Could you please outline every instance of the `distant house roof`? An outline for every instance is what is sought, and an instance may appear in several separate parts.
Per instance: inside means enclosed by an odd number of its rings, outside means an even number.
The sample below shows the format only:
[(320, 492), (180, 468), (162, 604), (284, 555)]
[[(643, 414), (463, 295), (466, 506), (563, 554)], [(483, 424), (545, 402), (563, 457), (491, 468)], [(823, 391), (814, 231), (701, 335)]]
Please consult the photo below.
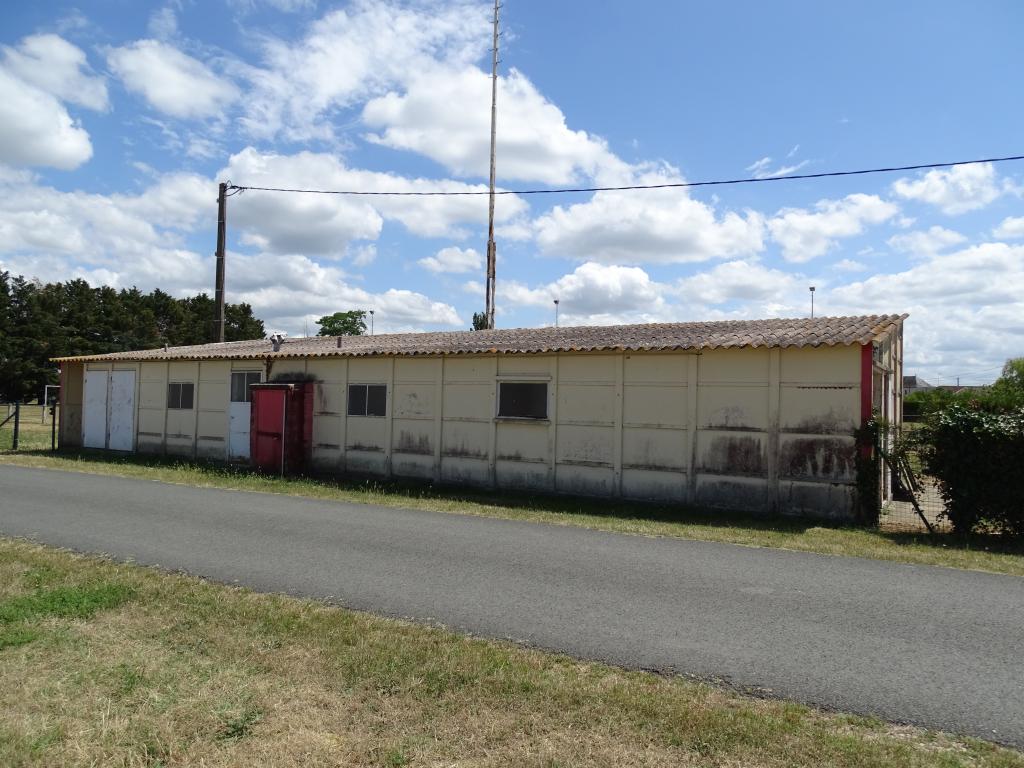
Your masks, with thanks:
[(932, 384), (915, 375), (903, 376), (903, 387), (911, 389), (927, 389), (934, 388)]
[(313, 337), (285, 339), (276, 353), (268, 339), (57, 358), (56, 361), (126, 361), (290, 358), (483, 354), (521, 354), (563, 352), (691, 350), (752, 347), (808, 347), (865, 344), (881, 339), (898, 327), (907, 316), (891, 314), (848, 317), (834, 317), (570, 327), (553, 327), (472, 331), (393, 334), (370, 336)]

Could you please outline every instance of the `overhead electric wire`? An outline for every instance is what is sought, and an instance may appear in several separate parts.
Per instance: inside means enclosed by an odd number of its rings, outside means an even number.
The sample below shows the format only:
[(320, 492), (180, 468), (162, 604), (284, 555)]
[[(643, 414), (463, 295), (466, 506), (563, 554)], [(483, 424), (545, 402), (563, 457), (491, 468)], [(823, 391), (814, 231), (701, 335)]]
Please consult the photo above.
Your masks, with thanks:
[[(1024, 155), (1007, 156), (968, 160), (817, 173), (688, 182), (677, 182), (660, 184), (513, 190), (495, 190), (495, 195), (527, 195), (646, 190), (731, 185), (851, 176), (898, 172), (1024, 160)], [(481, 196), (490, 194), (489, 190), (456, 191), (444, 190), (408, 191), (327, 190), (319, 189), (267, 187), (229, 184), (229, 189), (239, 192), (256, 191), (354, 196)]]

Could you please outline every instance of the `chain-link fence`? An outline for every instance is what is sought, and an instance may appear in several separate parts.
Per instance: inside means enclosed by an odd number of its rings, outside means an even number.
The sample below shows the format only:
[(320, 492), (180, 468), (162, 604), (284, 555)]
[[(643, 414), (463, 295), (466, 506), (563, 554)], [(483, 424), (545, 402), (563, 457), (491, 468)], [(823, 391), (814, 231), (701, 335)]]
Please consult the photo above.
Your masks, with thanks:
[(922, 424), (919, 418), (907, 417), (896, 433), (890, 433), (885, 442), (889, 448), (884, 457), (883, 471), (887, 473), (890, 491), (882, 509), (879, 524), (883, 530), (907, 532), (947, 532), (951, 530), (951, 525), (945, 515), (945, 503), (940, 493), (936, 480), (925, 473), (922, 460), (913, 438), (915, 431), (921, 428)]
[(0, 403), (0, 451), (17, 450), (21, 451), (48, 450), (57, 445), (57, 427), (59, 423), (59, 406), (37, 405), (9, 403)]
[(915, 449), (905, 451), (903, 462), (893, 462), (903, 465), (894, 467), (886, 466), (885, 470), (890, 474), (891, 482), (890, 499), (883, 504), (879, 525), (883, 530), (905, 532), (947, 532), (952, 529), (945, 515), (945, 503), (941, 496), (936, 480), (924, 473), (919, 454)]

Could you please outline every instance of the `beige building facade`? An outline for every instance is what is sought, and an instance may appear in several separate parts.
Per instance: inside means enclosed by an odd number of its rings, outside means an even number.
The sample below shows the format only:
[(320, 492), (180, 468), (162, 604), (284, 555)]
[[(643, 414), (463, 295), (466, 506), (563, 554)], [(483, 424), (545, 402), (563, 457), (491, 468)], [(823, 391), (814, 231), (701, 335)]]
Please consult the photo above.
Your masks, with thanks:
[(315, 381), (311, 464), (318, 472), (418, 479), (440, 483), (658, 501), (759, 512), (853, 519), (856, 506), (856, 430), (873, 410), (892, 419), (901, 414), (902, 316), (854, 318), (504, 331), (288, 340), (274, 353), (268, 340), (62, 360), (61, 444), (242, 462), (248, 458), (247, 384), (277, 378)]

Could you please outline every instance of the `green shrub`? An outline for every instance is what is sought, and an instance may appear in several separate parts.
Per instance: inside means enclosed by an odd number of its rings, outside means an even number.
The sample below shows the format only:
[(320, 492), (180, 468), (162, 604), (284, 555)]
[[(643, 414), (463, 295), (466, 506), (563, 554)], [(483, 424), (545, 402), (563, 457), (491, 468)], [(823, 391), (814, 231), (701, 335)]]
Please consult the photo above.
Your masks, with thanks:
[(958, 533), (987, 530), (1024, 537), (1024, 407), (1002, 412), (956, 403), (932, 415), (920, 433), (921, 453), (926, 473), (936, 478), (946, 505), (946, 515)]

